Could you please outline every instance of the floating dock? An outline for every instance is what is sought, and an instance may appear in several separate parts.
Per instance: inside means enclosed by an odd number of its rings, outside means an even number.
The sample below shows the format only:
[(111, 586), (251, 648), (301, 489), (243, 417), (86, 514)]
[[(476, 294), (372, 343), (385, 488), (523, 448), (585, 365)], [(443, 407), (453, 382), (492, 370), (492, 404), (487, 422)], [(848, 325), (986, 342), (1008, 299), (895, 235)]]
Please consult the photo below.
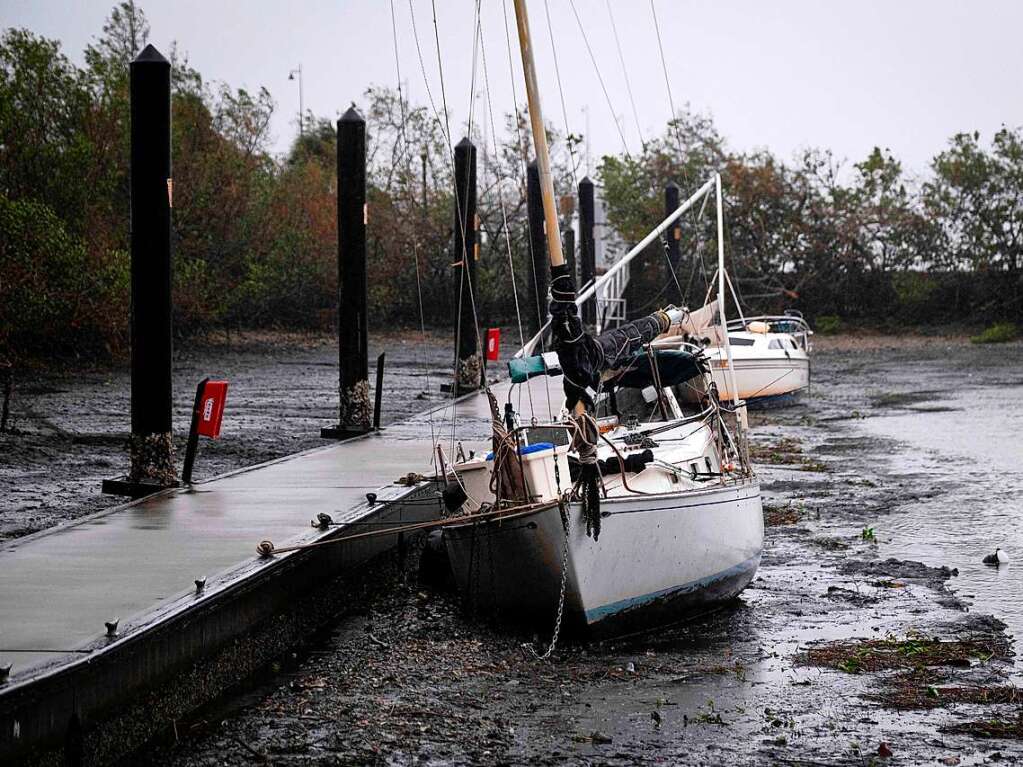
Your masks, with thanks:
[[(151, 496), (0, 545), (0, 667), (12, 666), (0, 689), (0, 762), (8, 763), (55, 749), (74, 749), (89, 732), (130, 703), (282, 613), (317, 586), (399, 543), (397, 533), (260, 557), (255, 550), (261, 540), (270, 539), (277, 548), (326, 540), (372, 529), (363, 523), (427, 521), (440, 515), (432, 458), (436, 441), (449, 446), (454, 435), (475, 445), (489, 437), (490, 411), (486, 395), (473, 393), (431, 412), (376, 432)], [(532, 382), (516, 395), (534, 398), (533, 407), (547, 407), (546, 385)], [(330, 514), (335, 524), (323, 530), (309, 524), (320, 513)], [(507, 385), (494, 389), (500, 403), (508, 399)], [(153, 727), (137, 736), (144, 743)], [(528, 402), (516, 403), (527, 414)]]

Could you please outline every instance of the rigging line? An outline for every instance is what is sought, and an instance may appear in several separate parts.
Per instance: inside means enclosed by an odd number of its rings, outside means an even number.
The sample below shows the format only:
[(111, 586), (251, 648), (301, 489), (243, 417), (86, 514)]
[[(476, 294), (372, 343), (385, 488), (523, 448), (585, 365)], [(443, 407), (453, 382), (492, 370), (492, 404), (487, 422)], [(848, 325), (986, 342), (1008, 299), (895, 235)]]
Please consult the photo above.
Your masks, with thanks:
[(616, 25), (613, 14), (610, 0), (606, 0), (606, 5), (616, 45), (618, 55), (621, 65), (628, 95), (638, 135), (641, 145), (645, 147), (645, 140), (644, 140), (632, 89), (625, 62)]
[(414, 39), (420, 68), (431, 109), (438, 124), (444, 133), (448, 147), (447, 160), (453, 174), (453, 163), (452, 146), (450, 134), (446, 129), (446, 122), (441, 116), (437, 108), (427, 73), (417, 28), (413, 3), (409, 0), (409, 11), (411, 19)]
[[(515, 273), (514, 262), (512, 252), (510, 230), (501, 181), (497, 182), (497, 194), (505, 237), (507, 254), (520, 343), (520, 347), (525, 344)], [(487, 106), (491, 129), (495, 137), (497, 135), (494, 117), (491, 93), (489, 85), (489, 75), (484, 40), (481, 30), (480, 39), (480, 49)], [(531, 415), (535, 415), (531, 388), (528, 389)]]
[(651, 13), (652, 13), (660, 57), (661, 62), (672, 115), (672, 120), (681, 160), (684, 153), (678, 124), (677, 115), (673, 98), (670, 82), (660, 31), (654, 0), (650, 0)]
[[(459, 280), (458, 313), (459, 319), (456, 326), (456, 347), (454, 369), (454, 384), (458, 382), (458, 352), (461, 336), (461, 312), (464, 298), (463, 289), (467, 287), (468, 298), (473, 319), (477, 359), (482, 365), (482, 341), (479, 329), (479, 322), (472, 281), (467, 277), (469, 266), (466, 262), (461, 265), (463, 278)], [(474, 33), (467, 134), (472, 135), (475, 102), (474, 96), (476, 85), (478, 45), (481, 27), (480, 10), (480, 0), (476, 0), (473, 21)], [(440, 52), (439, 27), (437, 20), (435, 0), (431, 0), (439, 74), (441, 83), (442, 102), (446, 123), (448, 113), (446, 97), (446, 89)], [(466, 212), (459, 205), (457, 213), (462, 241), (462, 259), (475, 258), (475, 253), (467, 253), (466, 234), (471, 223), (475, 232), (475, 220), (469, 223)], [(454, 453), (454, 448), (457, 419), (457, 408), (452, 408), (451, 448)], [(465, 196), (468, 197), (470, 177), (468, 173), (465, 182)], [(450, 125), (448, 121), (448, 135), (450, 144)], [(484, 379), (484, 389), (488, 388)], [(456, 175), (455, 184), (459, 183)]]
[[(505, 35), (514, 111), (514, 120), (520, 153), (520, 159), (524, 192), (528, 183), (528, 163), (527, 144), (519, 117), (514, 63), (506, 0), (502, 0), (502, 10), (504, 18)], [(537, 313), (538, 319), (544, 318), (546, 313), (541, 311), (546, 300), (547, 296), (539, 297), (535, 288), (537, 284), (536, 263), (531, 236), (526, 236), (530, 258), (529, 263), (533, 278), (534, 294), (537, 304)], [(544, 376), (544, 383), (548, 409), (548, 417), (553, 421), (553, 410), (551, 406), (551, 396), (549, 376)], [(541, 356), (546, 352), (542, 327), (539, 342)]]
[[(402, 144), (407, 178), (411, 178), (411, 152), (406, 131), (407, 114), (405, 100), (402, 93), (401, 85), (402, 81), (401, 74), (394, 0), (390, 0), (390, 7), (392, 26), (392, 34), (401, 118), (399, 134)], [(421, 338), (425, 344), (426, 338), (425, 321), (419, 253), (418, 238), (414, 233), (412, 240), (419, 313)], [(431, 446), (435, 444), (436, 437), (433, 413), (433, 408), (429, 408), (428, 418), (431, 434)], [(430, 371), (430, 366), (428, 362), (423, 364), (427, 392), (432, 391)], [(410, 201), (410, 209), (414, 209), (413, 191), (408, 187)], [(421, 359), (419, 348), (415, 353), (417, 360)], [(434, 452), (431, 447), (431, 457)]]
[(575, 187), (578, 188), (578, 183), (575, 154), (571, 140), (571, 133), (561, 77), (559, 63), (549, 8), (549, 1), (545, 0), (545, 11), (549, 35), (551, 43), (556, 79), (558, 87), (566, 134), (566, 144), (568, 148), (571, 160), (570, 167)]
[(614, 122), (622, 142), (623, 148), (627, 158), (631, 159), (631, 155), (618, 117), (614, 110), (607, 88), (601, 75), (600, 70), (577, 11), (574, 0), (568, 0), (572, 10), (589, 56)]
[[(650, 5), (658, 46), (671, 112), (671, 120), (669, 124), (673, 127), (679, 153), (679, 161), (684, 181), (688, 187), (689, 181), (679, 123), (679, 117), (675, 105), (671, 88), (670, 81), (654, 0), (650, 0)], [(697, 217), (693, 216), (694, 223)]]

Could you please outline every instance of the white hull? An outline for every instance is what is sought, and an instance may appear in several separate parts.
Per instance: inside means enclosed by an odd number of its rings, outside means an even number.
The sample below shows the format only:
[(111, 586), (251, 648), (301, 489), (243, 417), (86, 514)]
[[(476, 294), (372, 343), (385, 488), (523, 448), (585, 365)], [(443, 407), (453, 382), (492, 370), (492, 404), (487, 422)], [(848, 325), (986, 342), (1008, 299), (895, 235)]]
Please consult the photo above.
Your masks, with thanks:
[[(565, 611), (567, 625), (593, 633), (617, 632), (677, 621), (688, 611), (736, 596), (753, 578), (761, 558), (763, 525), (759, 484), (753, 480), (682, 493), (608, 498), (601, 501), (602, 526), (598, 541), (587, 536), (579, 504), (571, 504)], [(549, 620), (557, 606), (562, 574), (564, 531), (557, 506), (505, 522), (479, 522), (447, 528), (445, 536), (458, 586), (468, 598), (532, 621)]]
[[(809, 359), (805, 357), (788, 359), (784, 358), (743, 359), (734, 361), (736, 386), (739, 399), (749, 401), (765, 398), (792, 395), (809, 387), (810, 373)], [(732, 394), (727, 367), (717, 360), (712, 360), (711, 374), (718, 388), (720, 397), (726, 401), (732, 399)]]

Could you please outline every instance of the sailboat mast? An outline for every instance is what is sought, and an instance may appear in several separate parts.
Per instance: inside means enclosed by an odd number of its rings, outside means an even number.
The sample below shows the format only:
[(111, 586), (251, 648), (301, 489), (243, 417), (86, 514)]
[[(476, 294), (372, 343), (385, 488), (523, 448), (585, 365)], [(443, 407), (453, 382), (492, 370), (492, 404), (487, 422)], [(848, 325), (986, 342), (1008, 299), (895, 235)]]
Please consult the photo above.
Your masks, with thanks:
[(525, 0), (514, 0), (514, 4), (527, 97), (527, 101), (539, 175), (544, 214), (545, 228), (551, 267), (562, 266), (564, 262), (555, 202), (553, 180), (551, 175), (549, 154), (542, 114)]
[(734, 365), (731, 349), (725, 312), (725, 284), (726, 276), (724, 262), (724, 243), (723, 210), (720, 174), (715, 174), (716, 201), (717, 213), (717, 237), (719, 266), (718, 271), (719, 284), (718, 289), (718, 307), (723, 337), (723, 347), (725, 352), (727, 363), (729, 387), (732, 394), (733, 405), (737, 407), (739, 403), (739, 399), (735, 376)]

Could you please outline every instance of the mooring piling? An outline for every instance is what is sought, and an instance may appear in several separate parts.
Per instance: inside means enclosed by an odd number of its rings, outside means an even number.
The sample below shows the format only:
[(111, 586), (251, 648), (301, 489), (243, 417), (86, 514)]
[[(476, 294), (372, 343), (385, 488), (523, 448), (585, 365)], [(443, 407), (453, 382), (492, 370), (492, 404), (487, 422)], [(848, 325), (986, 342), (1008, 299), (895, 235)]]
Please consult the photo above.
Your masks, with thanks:
[(455, 276), (454, 287), (456, 358), (456, 369), (454, 379), (454, 393), (476, 390), (480, 385), (482, 360), (481, 361), (475, 312), (478, 300), (476, 293), (476, 263), (478, 259), (478, 247), (477, 232), (478, 228), (476, 187), (477, 181), (477, 154), (475, 145), (466, 137), (455, 147), (455, 224), (454, 228)]
[(562, 241), (564, 258), (570, 274), (574, 281), (578, 279), (575, 245), (575, 231), (573, 227), (573, 218), (576, 208), (575, 198), (571, 195), (563, 195), (560, 201), (560, 210), (562, 217)]
[(527, 166), (527, 212), (531, 259), (532, 284), (534, 288), (534, 300), (530, 302), (529, 316), (535, 320), (531, 324), (531, 335), (539, 333), (545, 324), (548, 312), (549, 270), (546, 240), (544, 228), (544, 215), (538, 166), (534, 160)]
[(323, 438), (342, 438), (368, 432), (371, 428), (372, 405), (370, 399), (368, 368), (366, 209), (366, 121), (353, 105), (337, 122), (337, 141), (338, 304), (337, 308), (339, 383), (339, 425), (320, 429)]
[[(665, 235), (667, 244), (666, 253), (670, 270), (678, 270), (680, 259), (681, 224), (677, 220)], [(665, 218), (674, 212), (681, 205), (681, 188), (672, 180), (666, 185), (664, 193), (665, 205)], [(671, 276), (666, 274), (666, 278)]]
[(172, 439), (171, 212), (174, 200), (171, 164), (171, 141), (170, 62), (149, 44), (130, 64), (130, 236), (131, 302), (130, 325), (131, 359), (131, 402), (130, 473), (126, 479), (103, 481), (103, 492), (139, 497), (177, 484)]
[[(594, 185), (587, 175), (580, 181), (578, 187), (580, 235), (579, 234), (581, 276), (580, 277), (580, 289), (593, 282), (596, 276), (595, 247), (594, 231), (595, 221), (595, 194)], [(581, 315), (584, 324), (588, 326), (594, 326), (596, 322), (596, 296), (590, 298), (583, 303)]]

